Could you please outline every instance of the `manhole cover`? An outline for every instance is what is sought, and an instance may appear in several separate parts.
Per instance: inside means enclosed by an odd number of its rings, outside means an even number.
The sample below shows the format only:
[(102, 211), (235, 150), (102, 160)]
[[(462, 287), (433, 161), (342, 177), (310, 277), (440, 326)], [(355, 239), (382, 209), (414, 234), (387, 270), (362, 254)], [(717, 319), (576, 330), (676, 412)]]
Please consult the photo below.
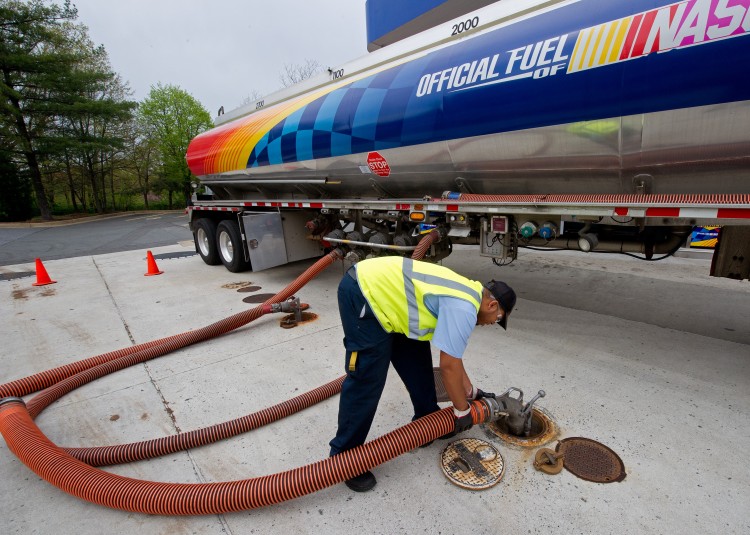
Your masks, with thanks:
[(262, 303), (275, 296), (275, 294), (269, 293), (264, 293), (262, 294), (256, 294), (243, 298), (243, 302), (247, 303), (251, 303), (255, 304)]
[(578, 437), (562, 439), (556, 447), (556, 451), (564, 454), (564, 468), (580, 478), (589, 481), (601, 483), (620, 482), (626, 477), (624, 465), (619, 456), (605, 445), (590, 439)]
[(237, 289), (237, 292), (243, 293), (247, 293), (259, 291), (262, 288), (259, 286), (245, 286), (247, 287), (242, 287)]
[(244, 281), (242, 282), (238, 282), (228, 283), (221, 286), (222, 288), (229, 289), (240, 289), (242, 288), (251, 286), (253, 283), (249, 281)]
[(154, 255), (153, 256), (154, 259), (170, 259), (183, 258), (193, 256), (197, 254), (195, 251), (184, 251), (186, 252), (165, 253)]
[(441, 463), (443, 472), (451, 482), (463, 488), (474, 490), (486, 489), (495, 485), (500, 481), (504, 473), (504, 461), (498, 450), (488, 442), (478, 439), (468, 438), (454, 441), (445, 448), (441, 455)]
[(36, 273), (32, 272), (18, 272), (14, 273), (8, 273), (0, 274), (0, 281), (6, 281), (33, 276)]

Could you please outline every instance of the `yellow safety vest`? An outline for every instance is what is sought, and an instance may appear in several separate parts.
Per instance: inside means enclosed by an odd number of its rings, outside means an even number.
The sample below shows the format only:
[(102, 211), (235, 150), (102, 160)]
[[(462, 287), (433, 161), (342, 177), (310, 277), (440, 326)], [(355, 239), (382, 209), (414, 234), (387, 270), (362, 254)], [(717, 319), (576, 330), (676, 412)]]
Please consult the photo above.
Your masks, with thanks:
[(429, 263), (394, 256), (369, 259), (357, 263), (357, 279), (362, 292), (380, 323), (387, 332), (397, 332), (417, 340), (431, 340), (438, 319), (425, 306), (424, 299), (427, 295), (455, 297), (469, 301), (479, 312), (482, 296), (482, 284), (459, 275), (447, 268)]

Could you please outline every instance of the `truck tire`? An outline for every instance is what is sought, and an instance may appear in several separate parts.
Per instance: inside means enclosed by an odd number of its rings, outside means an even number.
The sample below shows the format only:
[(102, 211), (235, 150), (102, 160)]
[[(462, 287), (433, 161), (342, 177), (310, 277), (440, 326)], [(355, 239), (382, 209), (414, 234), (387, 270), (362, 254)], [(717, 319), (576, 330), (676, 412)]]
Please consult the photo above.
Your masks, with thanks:
[(216, 239), (216, 246), (218, 255), (221, 261), (230, 272), (236, 273), (248, 270), (251, 265), (244, 259), (244, 251), (239, 227), (237, 222), (230, 220), (225, 220), (220, 222), (217, 228)]
[(205, 218), (199, 218), (194, 223), (194, 241), (196, 251), (207, 265), (218, 265), (222, 262), (218, 255), (217, 244), (217, 225), (215, 221)]

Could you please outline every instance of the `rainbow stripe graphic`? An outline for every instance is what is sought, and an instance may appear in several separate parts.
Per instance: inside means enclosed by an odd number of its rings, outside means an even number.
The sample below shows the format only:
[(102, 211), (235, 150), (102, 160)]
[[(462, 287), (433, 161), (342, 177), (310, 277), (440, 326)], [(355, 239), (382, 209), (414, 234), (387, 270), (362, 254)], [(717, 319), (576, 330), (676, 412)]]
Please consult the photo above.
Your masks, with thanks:
[(387, 68), (399, 65), (406, 60), (403, 59), (386, 67), (384, 66), (350, 77), (344, 81), (328, 85), (319, 89), (271, 106), (198, 135), (190, 144), (187, 156), (188, 165), (196, 176), (210, 175), (243, 170), (248, 167), (248, 160), (260, 141), (278, 124), (304, 108), (309, 104), (338, 90), (367, 77), (371, 77)]
[(585, 29), (579, 33), (567, 72), (573, 73), (638, 58), (656, 52), (662, 52), (750, 33), (750, 0), (686, 0)]
[(193, 172), (198, 176), (245, 169), (251, 152), (261, 138), (276, 124), (313, 101), (341, 87), (346, 84), (333, 84), (322, 89), (264, 109), (211, 130), (195, 138), (191, 144), (188, 156), (188, 162)]

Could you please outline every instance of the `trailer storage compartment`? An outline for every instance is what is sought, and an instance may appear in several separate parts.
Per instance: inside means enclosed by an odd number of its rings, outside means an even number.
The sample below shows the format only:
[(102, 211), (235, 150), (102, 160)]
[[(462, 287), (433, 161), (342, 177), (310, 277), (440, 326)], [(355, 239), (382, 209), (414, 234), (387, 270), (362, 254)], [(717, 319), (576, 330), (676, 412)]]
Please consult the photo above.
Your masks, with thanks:
[(308, 239), (305, 224), (311, 215), (300, 211), (282, 213), (278, 212), (246, 212), (241, 216), (250, 262), (254, 271), (258, 271), (296, 261), (320, 256), (323, 252), (320, 242)]

